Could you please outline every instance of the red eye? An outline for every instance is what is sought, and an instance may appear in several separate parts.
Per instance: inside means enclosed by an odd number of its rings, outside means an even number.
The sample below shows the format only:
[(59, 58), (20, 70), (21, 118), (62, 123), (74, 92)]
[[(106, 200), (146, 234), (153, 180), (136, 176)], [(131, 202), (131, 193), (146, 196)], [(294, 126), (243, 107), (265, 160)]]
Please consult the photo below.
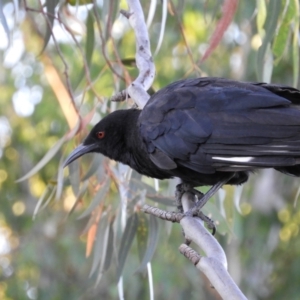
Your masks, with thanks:
[(100, 139), (104, 138), (105, 134), (105, 132), (104, 131), (100, 131), (96, 133), (96, 137), (99, 139)]

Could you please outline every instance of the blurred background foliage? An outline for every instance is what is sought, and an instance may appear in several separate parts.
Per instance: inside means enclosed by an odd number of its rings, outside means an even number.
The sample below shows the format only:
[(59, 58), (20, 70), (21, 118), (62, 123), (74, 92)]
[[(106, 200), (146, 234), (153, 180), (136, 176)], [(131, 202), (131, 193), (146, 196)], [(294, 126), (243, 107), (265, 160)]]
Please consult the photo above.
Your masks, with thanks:
[[(155, 299), (219, 299), (207, 281), (177, 250), (183, 239), (180, 226), (152, 219), (138, 211), (140, 206), (145, 200), (173, 211), (171, 204), (176, 180), (158, 183), (148, 178), (143, 178), (124, 167), (99, 156), (88, 156), (71, 165), (69, 170), (62, 170), (63, 159), (85, 136), (91, 126), (107, 113), (120, 107), (130, 107), (133, 103), (112, 103), (109, 98), (128, 84), (137, 74), (134, 60), (135, 50), (135, 37), (125, 17), (119, 15), (119, 10), (127, 8), (125, 1), (65, 1), (3, 0), (0, 4), (0, 54), (2, 62), (0, 76), (1, 93), (0, 110), (0, 175), (1, 197), (0, 228), (0, 299), (118, 299), (118, 276), (122, 273), (125, 299), (148, 299), (150, 266), (145, 270), (145, 264), (153, 253), (152, 266)], [(201, 61), (215, 29), (225, 14), (224, 5), (231, 1), (201, 0), (175, 1), (141, 1), (147, 19), (153, 4), (156, 8), (153, 20), (149, 22), (149, 32), (153, 53), (163, 32), (162, 44), (154, 58), (157, 73), (151, 93), (178, 79), (199, 76), (216, 76), (248, 81), (264, 80), (299, 87), (299, 0), (259, 0), (239, 1), (236, 12), (227, 15), (231, 23), (216, 48), (205, 61)], [(230, 273), (249, 299), (299, 299), (300, 257), (300, 213), (298, 201), (299, 179), (288, 177), (271, 170), (264, 170), (252, 177), (242, 190), (227, 186), (205, 209), (218, 222), (217, 235), (228, 257)], [(15, 181), (32, 170), (20, 183)]]

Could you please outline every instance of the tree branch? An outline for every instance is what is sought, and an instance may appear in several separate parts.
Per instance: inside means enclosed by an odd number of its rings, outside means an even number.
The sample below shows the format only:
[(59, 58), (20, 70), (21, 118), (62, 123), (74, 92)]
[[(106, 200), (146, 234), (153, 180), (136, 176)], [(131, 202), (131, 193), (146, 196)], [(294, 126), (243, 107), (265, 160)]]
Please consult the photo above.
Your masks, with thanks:
[[(203, 222), (198, 218), (190, 216), (186, 216), (179, 221), (184, 231), (186, 239), (190, 240), (196, 244), (205, 252), (206, 256), (202, 257), (191, 248), (186, 245), (181, 245), (179, 249), (181, 253), (191, 260), (196, 267), (205, 274), (215, 288), (223, 299), (237, 300), (241, 300), (247, 299), (233, 280), (227, 271), (227, 260), (224, 251), (216, 239), (206, 229), (203, 225)], [(185, 192), (182, 198), (183, 211), (186, 212), (194, 206), (194, 195), (188, 192)]]
[[(135, 33), (136, 39), (136, 63), (139, 70), (139, 74), (137, 78), (131, 83), (127, 89), (127, 93), (121, 92), (123, 95), (128, 93), (129, 95), (141, 109), (144, 107), (150, 97), (146, 91), (150, 88), (153, 82), (155, 74), (155, 68), (152, 57), (150, 46), (150, 42), (142, 8), (140, 4), (139, 0), (127, 0), (129, 8), (129, 12), (121, 11), (124, 16), (128, 18), (129, 22), (133, 29)], [(119, 93), (112, 97), (112, 101), (122, 98)]]

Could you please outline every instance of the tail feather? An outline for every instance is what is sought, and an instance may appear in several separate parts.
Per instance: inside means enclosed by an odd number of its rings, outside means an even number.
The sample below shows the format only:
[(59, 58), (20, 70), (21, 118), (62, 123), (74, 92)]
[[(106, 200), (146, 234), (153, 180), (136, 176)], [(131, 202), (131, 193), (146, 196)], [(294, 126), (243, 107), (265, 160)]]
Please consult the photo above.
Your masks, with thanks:
[(274, 168), (278, 171), (287, 175), (291, 176), (300, 177), (300, 165), (295, 165), (293, 166), (289, 166), (276, 168)]

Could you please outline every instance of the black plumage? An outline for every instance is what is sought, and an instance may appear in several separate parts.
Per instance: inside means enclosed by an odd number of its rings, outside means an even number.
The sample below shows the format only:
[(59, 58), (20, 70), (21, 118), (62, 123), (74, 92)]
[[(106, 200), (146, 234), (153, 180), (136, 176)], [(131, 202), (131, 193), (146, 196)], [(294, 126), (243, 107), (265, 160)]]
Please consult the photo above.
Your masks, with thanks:
[(83, 143), (71, 153), (65, 163), (67, 165), (84, 154), (90, 152), (97, 152), (128, 165), (141, 174), (160, 179), (175, 177), (181, 178), (183, 182), (193, 186), (214, 185), (229, 179), (228, 184), (241, 184), (247, 180), (250, 172), (260, 168), (273, 168), (289, 175), (300, 176), (300, 91), (291, 87), (272, 84), (258, 83), (246, 83), (218, 78), (199, 78), (183, 80), (173, 83), (154, 94), (149, 100), (143, 110), (133, 109), (115, 111), (104, 118), (94, 127)]

